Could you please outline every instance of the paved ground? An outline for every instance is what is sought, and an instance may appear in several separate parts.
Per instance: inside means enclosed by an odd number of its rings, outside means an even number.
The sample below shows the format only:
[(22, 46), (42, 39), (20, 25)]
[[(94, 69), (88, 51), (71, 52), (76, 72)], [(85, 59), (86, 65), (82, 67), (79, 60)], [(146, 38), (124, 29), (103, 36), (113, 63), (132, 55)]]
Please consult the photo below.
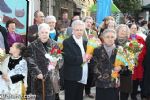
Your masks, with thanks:
[[(61, 91), (60, 94), (60, 100), (64, 100), (64, 91)], [(91, 99), (87, 97), (84, 95), (84, 100), (95, 100), (95, 98), (93, 99)], [(95, 88), (92, 88), (91, 94), (92, 93), (94, 96), (95, 94)]]
[[(61, 91), (60, 94), (60, 100), (64, 100), (64, 91)], [(84, 96), (84, 100), (95, 100), (95, 98), (93, 99), (87, 98), (89, 97)], [(95, 88), (92, 88), (91, 92), (93, 92), (91, 93), (95, 95)], [(142, 99), (139, 99), (139, 95), (138, 98), (138, 100), (140, 100)], [(132, 100), (130, 98), (127, 100)]]

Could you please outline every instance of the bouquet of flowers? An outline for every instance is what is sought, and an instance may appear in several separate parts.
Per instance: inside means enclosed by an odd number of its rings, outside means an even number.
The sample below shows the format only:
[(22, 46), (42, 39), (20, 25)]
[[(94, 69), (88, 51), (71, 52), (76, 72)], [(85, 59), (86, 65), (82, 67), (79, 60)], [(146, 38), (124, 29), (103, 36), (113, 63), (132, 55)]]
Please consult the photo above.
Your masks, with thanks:
[(55, 69), (57, 63), (61, 58), (62, 60), (62, 53), (60, 49), (54, 47), (50, 49), (49, 52), (50, 53), (45, 54), (45, 56), (48, 60), (49, 59), (50, 62), (48, 66), (48, 71), (46, 75), (47, 76), (48, 76), (50, 72), (51, 75), (50, 76), (51, 83), (52, 81), (52, 87), (53, 85), (54, 91), (55, 93), (59, 93), (60, 89), (59, 82), (60, 77), (59, 79), (59, 75)]
[(135, 54), (141, 53), (139, 52), (142, 50), (143, 46), (144, 45), (137, 42), (139, 41), (135, 40), (131, 40), (131, 41), (126, 43), (124, 47), (126, 49)]
[(119, 76), (119, 72), (114, 70), (112, 70), (111, 76), (112, 78), (112, 82), (114, 79), (116, 83), (117, 83), (119, 79), (118, 80)]
[(48, 60), (49, 58), (50, 64), (49, 62), (48, 70), (56, 69), (55, 68), (54, 63), (57, 63), (58, 60), (62, 59), (62, 51), (61, 50), (54, 47), (50, 49), (49, 52), (50, 53), (45, 54), (45, 56)]
[(100, 40), (99, 39), (94, 37), (95, 36), (89, 36), (92, 37), (88, 39), (87, 47), (86, 52), (86, 54), (93, 55), (94, 49), (99, 46), (100, 46)]
[(67, 34), (60, 34), (58, 37), (57, 41), (58, 45), (61, 50), (63, 49), (63, 41), (69, 37)]
[(143, 45), (139, 43), (135, 40), (131, 40), (131, 41), (126, 43), (124, 47), (118, 47), (117, 52), (117, 53), (114, 65), (115, 67), (120, 66), (128, 66), (128, 69), (133, 73), (135, 65), (137, 64), (137, 58), (143, 47)]
[(129, 63), (129, 71), (130, 70), (133, 72), (134, 67), (133, 66), (130, 66), (130, 64), (133, 63), (134, 63), (134, 66), (137, 64), (138, 64), (138, 57), (144, 45), (137, 42), (139, 41), (136, 40), (132, 40), (129, 42), (127, 42), (124, 48), (126, 50), (129, 52), (127, 56), (128, 59), (127, 60), (131, 62), (131, 63)]

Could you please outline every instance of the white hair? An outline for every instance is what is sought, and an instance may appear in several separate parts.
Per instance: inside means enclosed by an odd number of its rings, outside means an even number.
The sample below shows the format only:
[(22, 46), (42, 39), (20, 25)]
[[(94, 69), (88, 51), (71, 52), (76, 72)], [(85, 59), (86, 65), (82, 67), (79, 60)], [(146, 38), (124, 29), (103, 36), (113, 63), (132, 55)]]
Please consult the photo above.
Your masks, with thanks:
[(50, 28), (48, 24), (44, 23), (43, 23), (39, 25), (38, 28), (38, 32), (40, 32), (43, 28), (46, 29), (50, 30)]
[(116, 39), (116, 36), (117, 38), (116, 31), (112, 29), (105, 29), (101, 35), (101, 37), (103, 37), (108, 33), (113, 33)]
[(126, 28), (126, 32), (127, 36), (130, 34), (130, 30), (128, 26), (125, 24), (122, 24), (118, 25), (116, 29), (117, 35), (118, 35), (120, 29), (124, 27)]
[(82, 25), (85, 29), (85, 23), (81, 20), (76, 20), (74, 21), (73, 21), (71, 25), (72, 27), (73, 28), (74, 28), (79, 25)]
[(56, 17), (52, 15), (49, 16), (48, 15), (45, 19), (46, 24), (47, 23), (51, 21), (55, 21), (56, 23)]

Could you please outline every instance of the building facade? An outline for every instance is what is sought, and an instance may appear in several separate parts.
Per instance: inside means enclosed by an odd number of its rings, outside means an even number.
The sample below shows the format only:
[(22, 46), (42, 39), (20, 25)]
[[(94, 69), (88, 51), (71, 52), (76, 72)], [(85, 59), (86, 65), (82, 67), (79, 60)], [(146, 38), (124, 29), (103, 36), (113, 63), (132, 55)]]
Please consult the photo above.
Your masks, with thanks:
[(34, 13), (35, 11), (39, 10), (43, 11), (45, 16), (49, 15), (53, 15), (58, 19), (59, 19), (64, 11), (67, 11), (69, 15), (69, 19), (70, 18), (74, 15), (78, 15), (77, 14), (81, 16), (82, 17), (88, 16), (91, 15), (90, 8), (95, 2), (96, 4), (96, 0), (28, 0), (29, 2), (29, 26), (32, 25), (33, 25)]

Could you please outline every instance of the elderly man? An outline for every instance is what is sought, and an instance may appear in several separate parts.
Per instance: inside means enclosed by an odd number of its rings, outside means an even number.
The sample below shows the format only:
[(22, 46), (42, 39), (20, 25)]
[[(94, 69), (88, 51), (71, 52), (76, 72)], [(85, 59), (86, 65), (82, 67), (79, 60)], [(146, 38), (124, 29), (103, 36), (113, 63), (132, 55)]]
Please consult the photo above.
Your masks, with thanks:
[(72, 24), (72, 29), (73, 35), (67, 39), (63, 41), (64, 50), (63, 48), (64, 64), (64, 84), (65, 96), (65, 100), (83, 100), (83, 90), (84, 86), (87, 82), (88, 72), (88, 66), (87, 61), (91, 58), (90, 56), (86, 56), (85, 51), (86, 46), (86, 42), (84, 41), (83, 40), (82, 36), (83, 36), (85, 29), (85, 23), (80, 20), (75, 20)]
[(56, 29), (55, 30), (56, 22), (56, 17), (51, 15), (49, 17), (48, 15), (45, 19), (45, 23), (47, 23), (49, 25), (50, 29), (50, 34), (49, 34), (51, 39), (55, 40), (56, 41), (57, 41), (58, 35), (59, 35)]
[[(28, 48), (30, 53), (29, 70), (31, 74), (31, 83), (32, 93), (35, 93), (36, 95), (36, 100), (55, 100), (55, 95), (54, 88), (52, 83), (53, 83), (51, 79), (51, 72), (49, 72), (48, 67), (50, 62), (45, 56), (45, 54), (49, 52), (49, 48), (58, 48), (57, 43), (53, 40), (49, 38), (49, 36), (50, 28), (48, 24), (43, 23), (39, 25), (38, 30), (39, 30), (38, 35), (39, 36), (38, 39), (37, 39), (30, 44)], [(54, 62), (52, 63), (56, 70), (56, 75), (58, 75), (58, 68), (62, 65), (59, 63)], [(34, 83), (36, 84), (33, 84)]]
[(34, 41), (36, 38), (37, 40), (38, 34), (37, 35), (38, 31), (38, 25), (44, 22), (44, 17), (45, 19), (43, 12), (38, 10), (34, 13), (34, 25), (30, 26), (28, 30), (28, 36), (27, 34), (28, 39), (28, 43), (29, 41), (30, 43)]

